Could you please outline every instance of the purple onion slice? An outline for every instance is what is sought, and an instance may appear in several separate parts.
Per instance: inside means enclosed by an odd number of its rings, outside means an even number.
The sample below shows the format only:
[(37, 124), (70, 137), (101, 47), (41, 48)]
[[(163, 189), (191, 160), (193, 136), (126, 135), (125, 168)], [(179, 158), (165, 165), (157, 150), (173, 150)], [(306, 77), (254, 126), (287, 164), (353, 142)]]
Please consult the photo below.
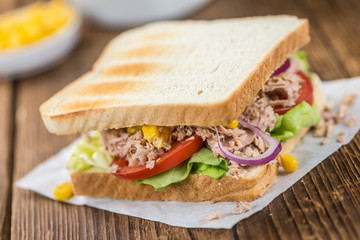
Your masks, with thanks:
[(282, 149), (280, 141), (274, 138), (262, 131), (248, 123), (240, 119), (237, 119), (240, 124), (245, 127), (251, 130), (257, 135), (261, 137), (268, 146), (268, 148), (265, 152), (260, 155), (253, 157), (241, 157), (227, 151), (224, 146), (222, 146), (219, 135), (217, 127), (215, 127), (215, 131), (216, 131), (219, 148), (224, 155), (229, 159), (236, 162), (241, 164), (255, 166), (267, 164), (269, 162), (275, 159)]
[(275, 71), (271, 76), (275, 76), (280, 74), (286, 71), (290, 66), (290, 61), (288, 58), (282, 66), (281, 66), (276, 70)]

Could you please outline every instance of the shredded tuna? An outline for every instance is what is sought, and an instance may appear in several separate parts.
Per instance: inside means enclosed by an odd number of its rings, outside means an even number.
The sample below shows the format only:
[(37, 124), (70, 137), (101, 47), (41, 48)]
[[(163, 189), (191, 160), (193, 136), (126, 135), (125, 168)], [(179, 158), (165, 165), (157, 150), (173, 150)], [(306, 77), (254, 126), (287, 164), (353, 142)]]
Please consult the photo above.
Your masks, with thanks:
[(209, 220), (216, 220), (221, 218), (221, 214), (218, 212), (212, 212), (212, 213), (205, 216), (204, 215), (204, 219)]
[(344, 139), (345, 132), (341, 131), (343, 132), (339, 132), (336, 136), (337, 136), (337, 142), (341, 143), (345, 142), (345, 137)]
[(350, 93), (346, 95), (342, 101), (339, 107), (339, 109), (338, 113), (336, 117), (336, 123), (340, 123), (343, 118), (349, 113), (350, 109), (350, 105), (352, 104), (356, 97), (356, 94), (352, 93)]
[(147, 168), (151, 169), (154, 168), (155, 164), (155, 160), (149, 160), (148, 162), (147, 160), (146, 167)]
[(313, 137), (329, 137), (332, 132), (334, 129), (336, 121), (335, 122), (336, 117), (335, 113), (332, 111), (324, 111), (321, 115), (322, 117), (320, 123), (314, 127)]
[(268, 129), (272, 130), (279, 115), (274, 112), (274, 107), (283, 107), (290, 106), (294, 105), (296, 100), (299, 96), (299, 91), (302, 80), (300, 77), (293, 73), (287, 73), (280, 77), (276, 76), (272, 77), (263, 85), (262, 89), (256, 97), (254, 102), (247, 107), (241, 117), (246, 121), (264, 131)]
[(293, 73), (286, 73), (280, 77), (274, 77), (270, 78), (268, 82), (262, 87), (262, 91), (265, 96), (266, 94), (270, 106), (283, 106), (285, 107), (294, 105), (296, 100), (299, 96), (299, 91), (302, 80), (297, 74)]
[(354, 126), (356, 121), (356, 117), (354, 116), (350, 118), (347, 122), (348, 127), (353, 127)]
[[(348, 93), (343, 99), (340, 105), (337, 114), (330, 104), (330, 109), (327, 105), (325, 111), (322, 112), (321, 117), (322, 117), (320, 123), (314, 127), (314, 131), (313, 133), (314, 137), (324, 137), (321, 143), (321, 145), (327, 144), (330, 136), (334, 129), (336, 124), (338, 124), (346, 117), (350, 110), (350, 106), (354, 101), (357, 96), (353, 93)], [(337, 134), (337, 141), (341, 143), (345, 141), (345, 138), (341, 135)], [(355, 124), (355, 119), (351, 118), (348, 122), (348, 126)]]
[(329, 137), (325, 137), (325, 139), (324, 137), (320, 144), (322, 145), (326, 145), (329, 141)]
[(142, 134), (141, 129), (134, 134), (129, 134), (120, 128), (116, 130), (108, 130), (102, 131), (102, 143), (105, 148), (111, 156), (117, 156), (128, 160), (130, 166), (146, 165), (148, 168), (152, 168), (153, 164), (147, 162), (151, 162), (158, 158), (159, 155), (163, 154), (166, 150), (157, 148), (151, 143), (146, 141)]
[(239, 202), (238, 202), (232, 212), (232, 214), (242, 214), (251, 210), (251, 204), (249, 202), (245, 202), (241, 201)]
[(245, 168), (239, 164), (235, 162), (231, 161), (229, 163), (229, 171), (225, 174), (228, 176), (234, 177), (235, 178), (244, 177), (247, 172)]
[(180, 141), (194, 134), (194, 128), (189, 126), (177, 126), (173, 132), (171, 138), (175, 141)]
[(355, 93), (348, 93), (344, 98), (342, 101), (342, 104), (348, 106), (352, 104), (356, 98), (357, 97)]
[[(147, 168), (153, 168), (158, 157), (171, 148), (171, 142), (180, 141), (195, 134), (201, 137), (205, 142), (207, 147), (212, 150), (215, 157), (221, 156), (225, 157), (219, 148), (217, 141), (217, 137), (214, 127), (174, 126), (169, 142), (163, 148), (156, 148), (153, 143), (147, 142), (140, 130), (133, 134), (128, 134), (124, 129), (112, 130), (107, 130), (102, 132), (102, 141), (105, 148), (111, 156), (117, 156), (125, 158), (129, 161), (129, 166), (146, 165)], [(248, 106), (240, 117), (244, 120), (264, 131), (273, 129), (278, 116), (274, 111), (274, 107), (283, 106), (290, 106), (294, 104), (299, 94), (299, 90), (302, 79), (292, 72), (286, 72), (281, 77), (277, 76), (270, 78), (259, 93), (255, 98), (253, 103)], [(221, 140), (227, 150), (237, 155), (247, 157), (253, 157), (263, 153), (267, 149), (264, 141), (250, 130), (240, 127), (233, 129), (226, 128), (222, 126), (218, 126), (220, 140)], [(246, 173), (246, 168), (235, 162), (229, 161), (229, 171), (227, 174), (234, 177), (239, 177)]]

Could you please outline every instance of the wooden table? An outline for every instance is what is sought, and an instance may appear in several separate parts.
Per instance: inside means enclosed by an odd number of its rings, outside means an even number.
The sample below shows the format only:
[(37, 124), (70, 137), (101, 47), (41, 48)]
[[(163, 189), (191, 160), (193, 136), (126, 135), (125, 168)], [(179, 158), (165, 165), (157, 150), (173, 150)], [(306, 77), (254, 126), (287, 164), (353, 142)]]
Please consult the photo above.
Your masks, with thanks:
[[(360, 150), (360, 132), (351, 142), (329, 157), (293, 186), (274, 200), (271, 204), (260, 212), (239, 223), (232, 230), (187, 229), (108, 212), (84, 206), (74, 206), (50, 200), (33, 192), (15, 188), (12, 183), (22, 177), (37, 165), (70, 143), (76, 136), (59, 137), (48, 133), (41, 120), (38, 109), (39, 105), (57, 91), (70, 82), (89, 70), (107, 42), (121, 31), (111, 31), (85, 24), (82, 41), (67, 60), (59, 66), (41, 75), (16, 81), (4, 81), (0, 82), (0, 217), (0, 239), (63, 239), (68, 238), (95, 239), (138, 239), (142, 238), (153, 239), (191, 239), (241, 239), (245, 238), (262, 239), (317, 239), (360, 239)], [(189, 18), (203, 19), (226, 18), (273, 14), (293, 14), (310, 19), (312, 42), (306, 47), (313, 70), (326, 80), (350, 77), (360, 75), (360, 0), (308, 0), (304, 1), (292, 0), (243, 0), (239, 1), (217, 0)], [(0, 11), (2, 11), (29, 1), (19, 0), (0, 0)]]

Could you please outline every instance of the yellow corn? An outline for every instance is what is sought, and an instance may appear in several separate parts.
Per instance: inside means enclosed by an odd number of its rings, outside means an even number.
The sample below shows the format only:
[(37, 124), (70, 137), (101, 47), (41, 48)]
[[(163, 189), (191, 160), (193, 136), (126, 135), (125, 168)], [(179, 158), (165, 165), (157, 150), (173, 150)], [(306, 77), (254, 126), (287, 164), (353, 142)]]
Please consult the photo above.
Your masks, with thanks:
[(167, 143), (171, 134), (171, 129), (168, 127), (163, 127), (159, 128), (158, 126), (153, 126), (145, 125), (143, 126), (142, 127), (142, 131), (144, 135), (144, 136), (147, 140), (148, 141), (154, 143), (155, 146), (159, 148), (161, 148), (165, 146), (165, 143)]
[(132, 127), (128, 127), (127, 129), (127, 133), (133, 134), (142, 129), (142, 127), (140, 126), (136, 126)]
[(62, 27), (70, 18), (74, 13), (72, 9), (64, 2), (59, 0), (55, 0), (48, 2), (36, 2), (21, 10), (15, 10), (2, 14), (0, 18), (0, 49), (13, 48), (36, 41), (51, 34)]
[(281, 162), (282, 167), (288, 172), (290, 173), (296, 170), (297, 166), (297, 162), (296, 158), (289, 154), (284, 154), (280, 156)]
[(227, 128), (233, 129), (237, 127), (238, 125), (238, 120), (235, 119), (234, 121), (226, 125)]
[(71, 198), (73, 196), (72, 187), (71, 183), (69, 182), (63, 182), (55, 187), (53, 193), (56, 200), (65, 200)]
[(161, 127), (159, 131), (160, 132), (160, 136), (158, 141), (156, 143), (155, 141), (155, 146), (159, 148), (161, 148), (165, 146), (165, 145), (168, 141), (170, 137), (171, 133), (171, 128), (167, 127)]
[(144, 135), (144, 137), (150, 142), (152, 142), (161, 135), (159, 133), (159, 128), (157, 126), (145, 125), (143, 126), (142, 127), (142, 131)]

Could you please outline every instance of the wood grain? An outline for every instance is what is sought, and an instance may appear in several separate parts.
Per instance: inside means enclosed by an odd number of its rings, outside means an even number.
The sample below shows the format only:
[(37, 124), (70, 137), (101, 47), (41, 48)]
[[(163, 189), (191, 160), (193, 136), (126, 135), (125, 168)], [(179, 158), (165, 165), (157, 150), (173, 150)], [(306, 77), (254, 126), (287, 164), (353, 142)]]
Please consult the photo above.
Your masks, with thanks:
[[(11, 181), (19, 179), (37, 165), (71, 142), (76, 136), (60, 137), (49, 134), (42, 124), (38, 110), (39, 105), (45, 100), (68, 83), (89, 70), (91, 66), (107, 42), (120, 31), (102, 30), (89, 24), (85, 24), (83, 38), (79, 45), (64, 63), (52, 70), (40, 75), (22, 80), (15, 84), (9, 83), (0, 83), (0, 114), (5, 117), (0, 118), (0, 137), (8, 141), (0, 141), (0, 173), (5, 181), (0, 181), (0, 239), (10, 237), (14, 239), (182, 239), (360, 239), (360, 132), (350, 144), (341, 148), (289, 189), (278, 197), (262, 211), (239, 223), (232, 230), (200, 229), (186, 229), (82, 206), (76, 206), (55, 202), (32, 192), (10, 187)], [(260, 0), (217, 0), (191, 17), (193, 19), (205, 19), (224, 18), (274, 14), (293, 14), (310, 19), (312, 42), (306, 47), (313, 70), (326, 80), (360, 75), (360, 2), (356, 0), (316, 0), (280, 0), (276, 1)], [(29, 1), (0, 0), (0, 8), (23, 4)], [(16, 113), (13, 109), (12, 104), (16, 104)], [(11, 128), (11, 123), (15, 123), (15, 128)], [(16, 140), (12, 149), (12, 139)]]
[[(6, 239), (10, 238), (11, 218), (11, 196), (12, 190), (11, 186), (12, 180), (12, 164), (13, 166), (12, 153), (13, 138), (12, 134), (14, 129), (13, 119), (15, 115), (14, 111), (13, 96), (13, 89), (14, 85), (10, 80), (10, 78), (0, 77), (0, 139), (0, 178), (1, 176), (0, 185), (0, 239)], [(0, 3), (0, 12), (10, 9), (14, 6), (14, 2), (10, 0), (2, 0)]]
[(1, 178), (0, 183), (0, 239), (4, 239), (9, 238), (10, 234), (10, 224), (11, 214), (10, 210), (11, 206), (11, 193), (12, 171), (11, 148), (13, 139), (11, 135), (13, 127), (12, 120), (13, 114), (12, 107), (12, 93), (13, 95), (12, 83), (6, 81), (9, 79), (0, 78), (0, 122), (0, 174)]

